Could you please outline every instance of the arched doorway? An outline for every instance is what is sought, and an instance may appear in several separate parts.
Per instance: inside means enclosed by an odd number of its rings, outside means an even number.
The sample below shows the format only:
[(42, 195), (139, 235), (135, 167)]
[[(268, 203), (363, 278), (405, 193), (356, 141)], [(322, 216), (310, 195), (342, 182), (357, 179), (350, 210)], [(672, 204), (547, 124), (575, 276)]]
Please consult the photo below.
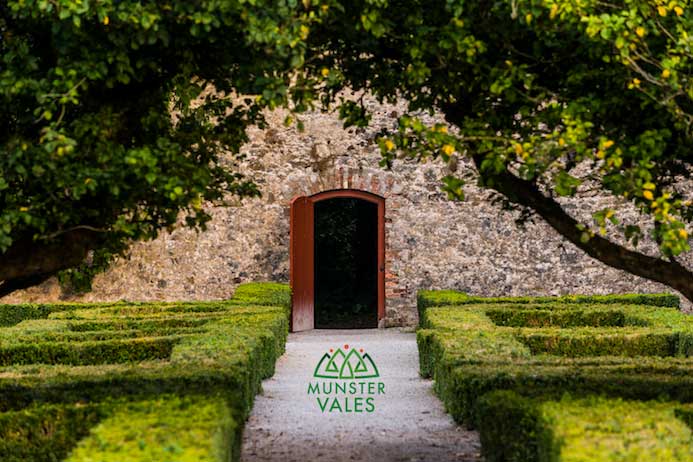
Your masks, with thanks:
[(332, 190), (313, 195), (294, 198), (291, 203), (290, 265), (291, 269), (292, 302), (291, 331), (300, 331), (315, 328), (343, 328), (376, 327), (378, 322), (385, 315), (385, 291), (384, 282), (385, 246), (384, 225), (385, 203), (384, 198), (368, 192), (356, 190)]

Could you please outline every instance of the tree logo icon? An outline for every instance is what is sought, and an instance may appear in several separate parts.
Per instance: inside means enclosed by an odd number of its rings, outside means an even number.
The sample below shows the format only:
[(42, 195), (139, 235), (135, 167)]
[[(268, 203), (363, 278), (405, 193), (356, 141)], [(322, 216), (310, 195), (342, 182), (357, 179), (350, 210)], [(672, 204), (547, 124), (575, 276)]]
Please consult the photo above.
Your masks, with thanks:
[(313, 374), (314, 378), (348, 380), (378, 378), (380, 375), (377, 367), (368, 353), (364, 353), (363, 349), (358, 350), (354, 348), (350, 348), (348, 344), (340, 348), (332, 349), (324, 354), (318, 363)]

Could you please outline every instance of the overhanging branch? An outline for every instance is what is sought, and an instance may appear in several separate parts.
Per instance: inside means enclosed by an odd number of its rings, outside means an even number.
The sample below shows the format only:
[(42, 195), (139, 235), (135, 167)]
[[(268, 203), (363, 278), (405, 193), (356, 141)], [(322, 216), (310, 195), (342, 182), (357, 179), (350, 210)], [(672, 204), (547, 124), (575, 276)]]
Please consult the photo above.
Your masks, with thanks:
[[(693, 272), (674, 259), (670, 261), (650, 256), (628, 249), (601, 236), (594, 236), (585, 243), (582, 239), (582, 231), (578, 228), (579, 222), (567, 213), (558, 202), (542, 193), (536, 185), (520, 178), (506, 171), (498, 174), (483, 174), (484, 178), (492, 180), (493, 188), (511, 201), (532, 209), (540, 216), (555, 230), (569, 241), (592, 257), (607, 265), (668, 286), (680, 292), (688, 299), (693, 301)], [(481, 155), (474, 158), (477, 167), (480, 167)]]

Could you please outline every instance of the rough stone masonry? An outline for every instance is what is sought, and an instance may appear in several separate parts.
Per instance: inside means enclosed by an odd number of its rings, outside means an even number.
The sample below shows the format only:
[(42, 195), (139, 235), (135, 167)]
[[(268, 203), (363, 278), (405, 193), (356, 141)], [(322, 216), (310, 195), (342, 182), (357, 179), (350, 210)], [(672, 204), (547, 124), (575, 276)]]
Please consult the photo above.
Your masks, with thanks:
[[(247, 157), (236, 166), (255, 180), (262, 190), (263, 197), (211, 208), (213, 219), (205, 233), (180, 228), (153, 241), (134, 245), (128, 258), (119, 259), (109, 271), (96, 277), (93, 291), (80, 297), (63, 293), (55, 280), (5, 298), (2, 302), (73, 300), (188, 300), (229, 298), (240, 282), (260, 280), (289, 281), (289, 203), (294, 196), (341, 188), (365, 190), (386, 198), (386, 326), (416, 324), (415, 293), (420, 289), (450, 288), (484, 296), (671, 291), (665, 287), (610, 268), (586, 256), (542, 222), (528, 223), (523, 231), (515, 223), (516, 213), (503, 211), (489, 200), (489, 193), (476, 188), (473, 181), (466, 188), (466, 202), (450, 202), (440, 190), (440, 178), (451, 172), (463, 174), (472, 167), (456, 157), (446, 165), (439, 161), (421, 163), (401, 159), (389, 171), (380, 167), (376, 134), (382, 127), (394, 127), (401, 108), (370, 103), (374, 118), (369, 128), (344, 130), (336, 115), (316, 112), (304, 116), (305, 131), (282, 125), (286, 114), (279, 110), (268, 115), (270, 126), (266, 130), (250, 129), (250, 142), (241, 150)], [(589, 221), (590, 214), (608, 202), (597, 196), (566, 204), (572, 213)], [(625, 206), (624, 213), (637, 220), (637, 212)], [(690, 251), (681, 260), (693, 265)], [(640, 250), (654, 251), (646, 245)], [(237, 162), (229, 155), (229, 163)]]

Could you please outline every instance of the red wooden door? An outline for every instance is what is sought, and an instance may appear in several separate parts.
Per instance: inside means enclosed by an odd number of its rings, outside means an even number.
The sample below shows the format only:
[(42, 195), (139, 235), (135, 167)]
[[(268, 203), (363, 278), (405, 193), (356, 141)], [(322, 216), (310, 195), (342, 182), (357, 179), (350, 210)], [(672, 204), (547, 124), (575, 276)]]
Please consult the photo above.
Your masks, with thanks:
[(291, 328), (292, 332), (314, 329), (314, 224), (313, 203), (308, 197), (296, 197), (291, 204), (290, 227), (290, 276), (292, 291), (292, 305)]
[(294, 198), (291, 203), (290, 222), (290, 280), (292, 291), (292, 304), (291, 327), (292, 332), (314, 329), (314, 286), (315, 282), (314, 265), (315, 261), (314, 250), (314, 203), (323, 200), (339, 197), (362, 199), (377, 204), (378, 255), (377, 256), (378, 304), (377, 308), (379, 321), (385, 317), (385, 202), (384, 198), (368, 192), (355, 190), (333, 190), (316, 194), (309, 197), (302, 196)]

